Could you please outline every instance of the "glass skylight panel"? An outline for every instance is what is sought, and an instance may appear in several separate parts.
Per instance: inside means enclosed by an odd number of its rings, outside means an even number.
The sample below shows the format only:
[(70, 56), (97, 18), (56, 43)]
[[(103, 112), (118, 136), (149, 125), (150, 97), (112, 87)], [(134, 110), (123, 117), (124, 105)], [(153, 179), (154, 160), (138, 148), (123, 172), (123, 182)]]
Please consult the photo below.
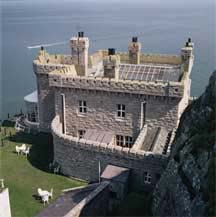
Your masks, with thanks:
[(152, 65), (148, 64), (144, 65), (121, 64), (120, 67), (120, 79), (130, 80), (134, 80), (153, 81), (178, 81), (180, 74), (180, 68), (179, 66), (165, 65)]

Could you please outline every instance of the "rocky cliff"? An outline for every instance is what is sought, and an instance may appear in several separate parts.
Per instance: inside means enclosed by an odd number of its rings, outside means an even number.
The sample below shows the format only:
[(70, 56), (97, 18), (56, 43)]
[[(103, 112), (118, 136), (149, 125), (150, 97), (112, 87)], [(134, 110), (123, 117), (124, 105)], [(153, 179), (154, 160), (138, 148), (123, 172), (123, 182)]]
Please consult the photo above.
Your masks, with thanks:
[(154, 216), (216, 216), (216, 192), (215, 188), (216, 183), (215, 179), (216, 149), (216, 144), (215, 140), (216, 132), (216, 74), (216, 70), (212, 75), (209, 81), (209, 84), (201, 97), (191, 103), (186, 109), (181, 118), (179, 127), (176, 134), (172, 148), (170, 159), (166, 169), (156, 187), (153, 194), (153, 204), (152, 208)]

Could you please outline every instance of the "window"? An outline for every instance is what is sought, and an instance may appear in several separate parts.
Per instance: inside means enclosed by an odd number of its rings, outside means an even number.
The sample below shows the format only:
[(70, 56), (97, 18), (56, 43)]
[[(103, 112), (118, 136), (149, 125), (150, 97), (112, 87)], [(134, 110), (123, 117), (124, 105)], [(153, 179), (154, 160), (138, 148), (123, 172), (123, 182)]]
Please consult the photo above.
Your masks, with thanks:
[(151, 181), (152, 177), (150, 173), (146, 172), (144, 172), (144, 183), (147, 184), (151, 184)]
[(78, 130), (78, 135), (79, 139), (83, 138), (84, 135), (86, 131), (84, 130)]
[(119, 146), (123, 146), (124, 144), (124, 136), (121, 135), (117, 135), (116, 138), (116, 145)]
[(125, 105), (121, 104), (118, 104), (117, 107), (117, 117), (124, 118), (125, 116)]
[(125, 146), (131, 148), (133, 143), (133, 138), (129, 136), (126, 136), (125, 139)]
[(86, 101), (79, 101), (79, 112), (82, 113), (87, 113), (87, 105)]
[(116, 145), (119, 146), (131, 148), (133, 144), (133, 138), (129, 136), (117, 135), (116, 136)]

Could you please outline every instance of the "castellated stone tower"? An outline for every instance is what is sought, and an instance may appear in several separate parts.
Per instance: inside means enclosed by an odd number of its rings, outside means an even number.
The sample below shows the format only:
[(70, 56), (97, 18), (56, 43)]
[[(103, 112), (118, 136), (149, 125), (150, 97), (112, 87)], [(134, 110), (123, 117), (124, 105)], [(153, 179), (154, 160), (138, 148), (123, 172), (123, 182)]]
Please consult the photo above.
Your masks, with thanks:
[[(33, 63), (33, 69), (36, 75), (37, 80), (38, 100), (39, 125), (40, 131), (46, 132), (50, 132), (50, 124), (53, 119), (55, 115), (55, 109), (54, 94), (53, 90), (49, 86), (49, 84), (48, 73), (53, 70), (52, 68), (48, 66), (49, 62), (48, 54), (44, 49), (42, 46), (41, 49), (38, 54), (38, 58), (35, 59)], [(47, 67), (44, 65), (47, 64)]]
[(133, 37), (132, 39), (132, 43), (131, 41), (128, 46), (129, 54), (129, 60), (130, 64), (140, 64), (140, 57), (141, 47), (141, 43), (138, 42), (138, 38), (137, 37)]
[(73, 61), (73, 64), (76, 65), (77, 71), (78, 71), (80, 76), (84, 76), (87, 75), (88, 63), (88, 57), (89, 39), (86, 37), (84, 37), (84, 32), (78, 32), (78, 37), (73, 37), (70, 39), (71, 53)]
[(194, 43), (193, 44), (190, 37), (187, 42), (185, 46), (181, 49), (181, 53), (182, 63), (183, 63), (182, 65), (186, 71), (191, 71), (193, 65), (194, 57), (193, 53)]
[(107, 78), (116, 78), (114, 79), (118, 80), (119, 76), (120, 57), (119, 56), (115, 54), (115, 49), (111, 48), (108, 51), (108, 56), (104, 57), (103, 61), (104, 73), (104, 77)]

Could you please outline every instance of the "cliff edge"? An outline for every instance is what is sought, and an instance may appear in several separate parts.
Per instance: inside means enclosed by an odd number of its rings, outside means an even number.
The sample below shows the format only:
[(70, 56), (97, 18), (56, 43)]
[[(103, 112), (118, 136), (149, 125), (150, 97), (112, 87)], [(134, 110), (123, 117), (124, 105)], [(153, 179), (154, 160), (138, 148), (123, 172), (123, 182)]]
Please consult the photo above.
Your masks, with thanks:
[(153, 201), (152, 210), (154, 216), (216, 216), (216, 190), (215, 183), (216, 146), (215, 138), (216, 136), (216, 72), (215, 70), (210, 78), (209, 83), (204, 93), (196, 100), (191, 103), (186, 109), (181, 118), (179, 127), (176, 134), (172, 148), (170, 159), (166, 169), (163, 174), (160, 180), (157, 184), (153, 194)]

